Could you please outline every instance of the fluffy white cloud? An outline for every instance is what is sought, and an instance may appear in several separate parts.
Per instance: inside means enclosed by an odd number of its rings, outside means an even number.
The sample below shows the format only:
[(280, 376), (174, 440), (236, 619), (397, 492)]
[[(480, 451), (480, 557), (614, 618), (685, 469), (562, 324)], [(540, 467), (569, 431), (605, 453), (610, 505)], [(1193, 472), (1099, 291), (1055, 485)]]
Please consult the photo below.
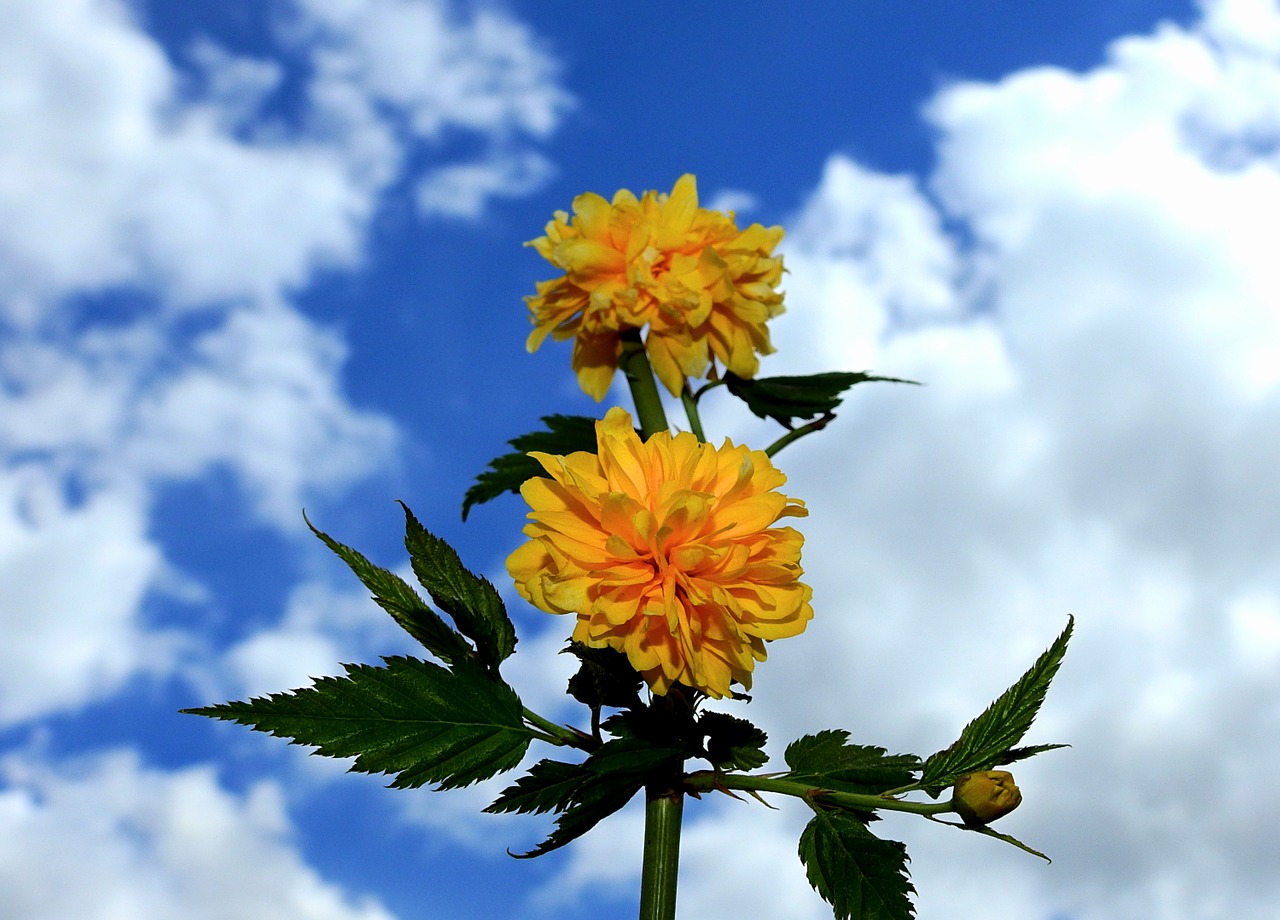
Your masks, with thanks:
[(59, 484), (38, 468), (25, 468), (0, 477), (0, 614), (5, 637), (0, 657), (0, 724), (18, 722), (66, 707), (74, 707), (113, 690), (137, 670), (160, 669), (173, 659), (175, 647), (165, 636), (146, 633), (137, 622), (136, 612), (148, 588), (158, 577), (160, 550), (145, 534), (145, 522), (135, 503), (118, 494), (103, 494), (78, 507), (68, 505)]
[(258, 783), (241, 797), (220, 787), (211, 768), (197, 767), (171, 773), (145, 768), (133, 753), (118, 750), (64, 769), (10, 755), (0, 787), (0, 823), (7, 829), (0, 842), (0, 882), (9, 914), (29, 920), (164, 920), (179, 916), (200, 920), (268, 920), (284, 916), (316, 920), (390, 920), (391, 915), (370, 897), (350, 897), (317, 875), (295, 852), (280, 788), (271, 782)]
[[(294, 309), (288, 299), (323, 267), (357, 267), (368, 222), (392, 182), (422, 183), (437, 213), (475, 217), (492, 197), (524, 193), (548, 172), (531, 145), (551, 132), (569, 101), (555, 81), (555, 66), (524, 27), (498, 12), (459, 13), (444, 2), (281, 3), (275, 56), (247, 58), (204, 38), (172, 58), (122, 0), (53, 0), (44, 4), (6, 3), (0, 51), (0, 246), (0, 569), (7, 575), (0, 619), (16, 638), (0, 648), (4, 719), (29, 718), (115, 691), (132, 672), (173, 666), (172, 642), (142, 626), (141, 601), (170, 574), (150, 518), (156, 485), (228, 472), (261, 522), (295, 532), (307, 497), (338, 490), (389, 464), (398, 441), (391, 421), (351, 405), (340, 382), (345, 344)], [(445, 132), (479, 143), (480, 151), (443, 158)], [(242, 649), (244, 676), (261, 669), (264, 647)], [(51, 496), (34, 512), (32, 489)]]
[[(1087, 918), (1268, 916), (1280, 892), (1263, 858), (1278, 812), (1257, 779), (1276, 758), (1280, 684), (1274, 667), (1280, 611), (1280, 488), (1273, 472), (1280, 453), (1280, 278), (1272, 249), (1280, 231), (1279, 11), (1271, 3), (1208, 3), (1202, 24), (1119, 40), (1103, 65), (1083, 74), (1045, 67), (943, 89), (927, 110), (939, 137), (939, 165), (927, 191), (909, 177), (881, 176), (838, 156), (832, 159), (816, 192), (788, 227), (789, 303), (766, 374), (867, 368), (926, 381), (925, 389), (871, 385), (852, 392), (832, 429), (779, 455), (793, 493), (810, 502), (805, 561), (819, 613), (805, 638), (772, 646), (751, 707), (780, 746), (799, 733), (833, 726), (899, 750), (935, 750), (1023, 669), (1075, 612), (1079, 631), (1033, 739), (1074, 744), (1017, 768), (1026, 803), (1001, 824), (1054, 856), (1053, 866), (933, 826), (896, 820), (885, 832), (910, 842), (922, 918), (1053, 915)], [(946, 235), (944, 218), (972, 234), (963, 241)]]

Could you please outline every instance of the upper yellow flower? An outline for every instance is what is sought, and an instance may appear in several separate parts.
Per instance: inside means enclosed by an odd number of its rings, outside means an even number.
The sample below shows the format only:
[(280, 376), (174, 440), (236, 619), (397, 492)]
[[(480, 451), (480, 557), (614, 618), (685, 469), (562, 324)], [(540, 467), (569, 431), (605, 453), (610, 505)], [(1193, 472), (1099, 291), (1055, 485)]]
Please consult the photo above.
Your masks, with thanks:
[(648, 326), (646, 344), (655, 373), (673, 395), (679, 395), (687, 376), (701, 376), (715, 359), (739, 377), (752, 378), (758, 369), (758, 355), (773, 352), (765, 322), (783, 311), (783, 295), (775, 290), (783, 271), (782, 258), (771, 255), (784, 230), (755, 224), (740, 232), (731, 215), (699, 208), (695, 178), (687, 173), (678, 180), (669, 196), (648, 190), (639, 201), (629, 190), (618, 190), (611, 203), (595, 193), (584, 193), (573, 200), (574, 218), (560, 210), (546, 228), (546, 235), (527, 243), (566, 274), (537, 284), (538, 295), (526, 298), (535, 327), (526, 344), (531, 352), (538, 348), (549, 333), (557, 340), (575, 337), (572, 364), (583, 390), (599, 401), (606, 395), (618, 364), (622, 331)]
[(749, 689), (755, 661), (765, 661), (764, 641), (800, 634), (812, 616), (810, 588), (799, 581), (802, 535), (791, 527), (772, 527), (782, 517), (807, 515), (803, 503), (774, 491), (787, 479), (764, 453), (726, 442), (719, 448), (698, 441), (693, 434), (660, 432), (642, 443), (626, 410), (614, 408), (596, 425), (598, 452), (560, 456), (532, 452), (551, 478), (530, 478), (520, 491), (532, 509), (524, 533), (532, 539), (509, 556), (506, 564), (520, 594), (544, 612), (577, 614), (572, 639), (592, 647), (609, 647), (622, 651), (656, 694), (665, 694), (673, 682), (682, 683), (718, 698), (728, 695), (733, 680)]

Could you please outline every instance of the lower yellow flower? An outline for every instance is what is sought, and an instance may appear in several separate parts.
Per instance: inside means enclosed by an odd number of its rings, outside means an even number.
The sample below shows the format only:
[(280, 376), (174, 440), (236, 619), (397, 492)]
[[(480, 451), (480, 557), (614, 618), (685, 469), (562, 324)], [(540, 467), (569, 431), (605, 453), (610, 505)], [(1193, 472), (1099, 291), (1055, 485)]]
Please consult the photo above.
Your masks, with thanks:
[(573, 639), (591, 647), (609, 647), (624, 652), (655, 694), (665, 694), (673, 683), (681, 683), (717, 698), (729, 695), (732, 681), (749, 688), (755, 662), (766, 660), (764, 641), (798, 635), (812, 618), (811, 589), (799, 581), (802, 534), (790, 527), (773, 527), (780, 518), (807, 514), (803, 503), (774, 491), (787, 479), (762, 452), (726, 442), (719, 448), (698, 441), (693, 434), (661, 432), (642, 443), (627, 412), (615, 407), (596, 425), (598, 452), (560, 456), (532, 452), (550, 478), (530, 478), (520, 491), (532, 509), (524, 532), (531, 540), (511, 554), (506, 565), (521, 595), (545, 612), (576, 614)]

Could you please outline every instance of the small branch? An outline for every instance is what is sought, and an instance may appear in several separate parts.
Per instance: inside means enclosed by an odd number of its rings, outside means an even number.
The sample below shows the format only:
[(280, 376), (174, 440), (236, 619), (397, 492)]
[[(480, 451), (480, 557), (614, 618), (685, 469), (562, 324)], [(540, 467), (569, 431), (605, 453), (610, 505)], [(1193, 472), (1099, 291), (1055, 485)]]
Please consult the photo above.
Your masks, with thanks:
[(691, 431), (699, 441), (705, 443), (706, 439), (697, 406), (697, 399), (693, 394), (687, 380), (681, 394), (681, 400), (688, 418)]
[(669, 426), (648, 357), (638, 329), (630, 329), (622, 333), (622, 351), (619, 361), (619, 366), (626, 376), (635, 405), (637, 418), (644, 440), (661, 431), (670, 431)]
[(825, 428), (836, 416), (831, 411), (821, 417), (787, 433), (781, 437), (766, 449), (765, 453), (771, 457), (775, 455), (783, 448), (802, 437)]
[(694, 791), (728, 790), (735, 789), (754, 792), (769, 792), (801, 798), (812, 804), (832, 805), (858, 811), (888, 810), (923, 815), (928, 817), (953, 811), (950, 802), (914, 802), (872, 794), (864, 794), (836, 791), (781, 778), (709, 771), (701, 771), (686, 776), (686, 786)]
[(599, 746), (591, 736), (570, 727), (558, 725), (546, 719), (524, 706), (523, 715), (525, 721), (542, 730), (536, 734), (542, 740), (558, 746), (570, 746), (589, 751)]

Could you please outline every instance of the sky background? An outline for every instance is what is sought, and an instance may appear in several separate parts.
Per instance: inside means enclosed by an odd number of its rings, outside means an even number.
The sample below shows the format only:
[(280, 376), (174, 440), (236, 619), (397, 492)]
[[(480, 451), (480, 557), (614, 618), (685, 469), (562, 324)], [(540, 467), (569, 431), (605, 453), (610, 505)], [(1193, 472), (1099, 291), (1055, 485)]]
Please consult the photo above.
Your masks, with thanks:
[[(382, 920), (634, 917), (642, 819), (632, 807), (568, 848), (532, 862), (509, 859), (548, 830), (543, 819), (478, 814), (510, 778), (456, 793), (404, 792), (261, 734), (176, 713), (178, 708), (276, 691), (414, 647), (304, 526), (301, 514), (385, 566), (404, 567), (398, 498), (506, 592), (522, 643), (504, 672), (532, 708), (556, 719), (581, 720), (563, 701), (565, 623), (515, 601), (503, 569), (525, 514), (513, 495), (458, 516), (463, 491), (508, 440), (551, 412), (599, 415), (625, 391), (598, 405), (579, 393), (564, 344), (527, 355), (524, 296), (554, 271), (523, 245), (581, 191), (665, 189), (693, 171), (704, 202), (786, 230), (787, 301), (763, 375), (868, 369), (928, 384), (855, 388), (830, 429), (779, 454), (789, 493), (809, 504), (804, 562), (817, 614), (803, 637), (772, 645), (749, 704), (723, 704), (768, 730), (772, 756), (805, 732), (844, 727), (858, 741), (928, 755), (1013, 681), (1075, 614), (1078, 634), (1029, 741), (1072, 744), (1017, 768), (1025, 803), (1000, 826), (1053, 856), (1053, 865), (990, 841), (892, 814), (877, 829), (908, 844), (921, 920), (1181, 920), (1275, 916), (1280, 801), (1271, 778), (1280, 750), (1280, 10), (1274, 0), (567, 4), (428, 0), (0, 0), (0, 658), (0, 913), (23, 920)], [(680, 915), (711, 920), (830, 917), (794, 855), (804, 809), (784, 800), (777, 812), (719, 797), (686, 809)], [(707, 434), (765, 446), (776, 434), (721, 398), (708, 397)]]

